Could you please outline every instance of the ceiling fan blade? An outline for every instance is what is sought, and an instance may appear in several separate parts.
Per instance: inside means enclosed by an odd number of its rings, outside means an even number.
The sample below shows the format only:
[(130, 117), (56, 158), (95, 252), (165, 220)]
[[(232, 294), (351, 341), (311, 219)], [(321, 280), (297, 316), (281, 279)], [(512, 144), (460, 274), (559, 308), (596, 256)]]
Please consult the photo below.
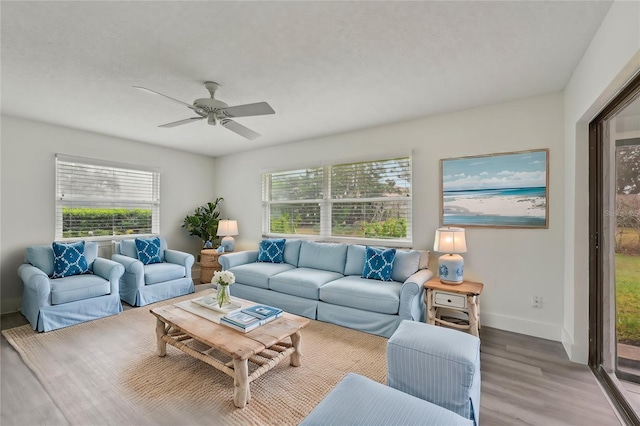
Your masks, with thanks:
[(221, 109), (221, 113), (226, 117), (236, 117), (255, 116), (262, 115), (275, 114), (275, 112), (267, 102), (261, 102), (255, 103), (228, 107)]
[(230, 130), (250, 140), (254, 140), (260, 136), (260, 134), (232, 120), (226, 119), (222, 119), (220, 122), (221, 125)]
[(192, 105), (174, 98), (144, 87), (138, 86), (131, 86), (134, 88), (146, 91), (169, 99), (179, 103), (186, 106), (191, 109), (195, 109), (197, 108)]
[(191, 123), (195, 121), (203, 119), (207, 117), (192, 117), (190, 118), (181, 120), (165, 124), (164, 124), (157, 127), (162, 127), (167, 128), (174, 127), (185, 124)]

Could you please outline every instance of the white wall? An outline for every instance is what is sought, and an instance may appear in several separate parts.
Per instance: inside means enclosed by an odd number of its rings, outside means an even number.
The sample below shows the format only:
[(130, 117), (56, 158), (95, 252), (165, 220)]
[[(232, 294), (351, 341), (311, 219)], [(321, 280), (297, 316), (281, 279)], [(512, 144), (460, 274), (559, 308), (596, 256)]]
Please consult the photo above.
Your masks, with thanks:
[(184, 216), (191, 213), (198, 206), (214, 199), (217, 195), (214, 191), (214, 158), (207, 157), (117, 138), (10, 117), (2, 116), (1, 143), (1, 260), (1, 313), (19, 310), (22, 293), (22, 285), (16, 273), (23, 260), (26, 247), (32, 244), (49, 244), (54, 240), (55, 226), (55, 183), (54, 154), (59, 153), (157, 167), (161, 169), (161, 193), (160, 232), (167, 239), (170, 247), (197, 254), (202, 242), (187, 233), (181, 226)]
[[(332, 136), (216, 158), (216, 180), (219, 184), (218, 191), (227, 186), (234, 188), (233, 193), (225, 193), (224, 215), (238, 220), (240, 234), (236, 239), (239, 248), (255, 248), (261, 237), (261, 173), (266, 170), (283, 169), (368, 158), (381, 158), (413, 152), (413, 212), (414, 248), (432, 249), (435, 230), (439, 224), (439, 161), (443, 158), (541, 148), (550, 148), (550, 226), (548, 230), (471, 228), (467, 230), (468, 252), (465, 256), (465, 278), (485, 283), (482, 299), (482, 321), (485, 325), (560, 341), (563, 316), (563, 233), (564, 225), (563, 202), (564, 197), (563, 94), (555, 93), (507, 103)], [(544, 297), (543, 309), (530, 308), (530, 297), (535, 294)], [(431, 265), (438, 264), (433, 255)]]
[(567, 226), (564, 231), (565, 245), (564, 308), (563, 333), (562, 342), (571, 360), (586, 364), (588, 360), (589, 281), (588, 196), (588, 124), (608, 101), (640, 67), (640, 2), (615, 1), (611, 7), (599, 30), (582, 59), (565, 90), (565, 187), (565, 219)]

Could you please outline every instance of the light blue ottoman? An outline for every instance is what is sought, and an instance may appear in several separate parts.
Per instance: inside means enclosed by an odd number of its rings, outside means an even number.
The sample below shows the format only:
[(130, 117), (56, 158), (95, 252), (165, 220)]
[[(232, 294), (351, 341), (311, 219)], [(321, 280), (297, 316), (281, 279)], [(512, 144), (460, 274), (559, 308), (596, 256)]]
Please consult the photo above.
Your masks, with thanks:
[(300, 424), (307, 425), (478, 425), (480, 390), (480, 342), (477, 337), (458, 331), (412, 321), (404, 320), (387, 342), (388, 377), (386, 386), (354, 373), (348, 374)]
[(388, 369), (387, 384), (391, 387), (424, 400), (434, 403), (478, 424), (480, 404), (480, 340), (475, 336), (459, 331), (413, 321), (404, 320), (389, 340), (387, 346), (387, 359)]
[(448, 410), (426, 401), (399, 391), (354, 373), (349, 373), (344, 378), (311, 412), (300, 424), (308, 426), (315, 425), (348, 425), (387, 426), (400, 425), (404, 426), (421, 425), (473, 426), (473, 422)]

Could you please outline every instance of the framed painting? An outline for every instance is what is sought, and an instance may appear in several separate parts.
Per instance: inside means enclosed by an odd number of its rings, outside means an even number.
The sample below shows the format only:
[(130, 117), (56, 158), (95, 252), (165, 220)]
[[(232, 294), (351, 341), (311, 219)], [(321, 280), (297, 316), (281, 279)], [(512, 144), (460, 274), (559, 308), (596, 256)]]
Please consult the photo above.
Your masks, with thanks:
[(445, 226), (509, 228), (548, 228), (548, 203), (549, 149), (538, 149), (534, 150), (445, 159), (441, 159), (441, 223)]

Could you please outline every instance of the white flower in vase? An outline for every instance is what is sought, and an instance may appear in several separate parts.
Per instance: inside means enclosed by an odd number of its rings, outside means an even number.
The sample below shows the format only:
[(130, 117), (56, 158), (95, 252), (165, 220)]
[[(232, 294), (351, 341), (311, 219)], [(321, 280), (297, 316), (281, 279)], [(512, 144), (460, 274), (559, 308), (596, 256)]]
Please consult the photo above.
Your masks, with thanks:
[(233, 273), (229, 271), (216, 271), (213, 276), (211, 280), (212, 284), (217, 284), (217, 302), (220, 307), (231, 303), (230, 299), (230, 295), (229, 286), (235, 282), (235, 277)]

